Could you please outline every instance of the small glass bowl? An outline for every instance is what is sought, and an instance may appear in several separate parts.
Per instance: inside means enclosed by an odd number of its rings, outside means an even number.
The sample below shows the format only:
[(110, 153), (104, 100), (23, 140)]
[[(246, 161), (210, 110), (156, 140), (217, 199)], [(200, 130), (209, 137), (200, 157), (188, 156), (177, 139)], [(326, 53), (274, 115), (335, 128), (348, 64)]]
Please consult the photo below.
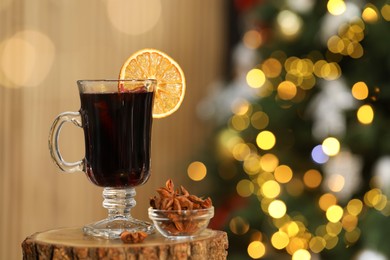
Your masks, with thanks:
[(172, 239), (176, 239), (193, 238), (201, 234), (207, 227), (211, 218), (214, 216), (214, 206), (206, 209), (188, 210), (161, 210), (150, 207), (148, 210), (149, 217), (153, 222), (157, 230), (165, 237)]

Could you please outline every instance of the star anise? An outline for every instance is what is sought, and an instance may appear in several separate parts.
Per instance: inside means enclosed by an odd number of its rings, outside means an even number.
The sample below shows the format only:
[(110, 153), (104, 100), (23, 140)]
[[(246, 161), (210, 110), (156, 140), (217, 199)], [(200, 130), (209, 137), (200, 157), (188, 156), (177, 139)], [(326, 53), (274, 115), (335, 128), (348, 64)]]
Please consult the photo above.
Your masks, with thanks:
[(146, 233), (141, 231), (139, 232), (133, 232), (125, 231), (121, 233), (120, 237), (124, 244), (125, 243), (139, 243), (143, 242), (143, 240), (149, 235)]
[(212, 203), (210, 198), (205, 199), (205, 200), (194, 195), (192, 195), (182, 186), (175, 191), (173, 181), (170, 179), (166, 181), (165, 187), (158, 188), (157, 191), (160, 196), (155, 196), (150, 199), (150, 204), (153, 208), (157, 209), (166, 210), (176, 210), (180, 211), (183, 210), (202, 209), (211, 207)]
[(181, 211), (184, 210), (194, 210), (210, 208), (212, 206), (212, 202), (210, 198), (203, 199), (191, 194), (182, 186), (178, 189), (175, 190), (173, 182), (170, 178), (166, 183), (164, 187), (157, 189), (157, 192), (159, 196), (155, 196), (150, 199), (150, 204), (152, 208), (162, 210), (175, 210), (178, 212), (169, 212), (166, 216), (173, 222), (166, 224), (165, 228), (168, 229), (171, 234), (175, 234), (183, 232), (193, 232), (197, 230), (198, 224), (193, 221), (193, 217), (195, 217), (197, 213), (196, 212), (192, 215), (182, 218)]

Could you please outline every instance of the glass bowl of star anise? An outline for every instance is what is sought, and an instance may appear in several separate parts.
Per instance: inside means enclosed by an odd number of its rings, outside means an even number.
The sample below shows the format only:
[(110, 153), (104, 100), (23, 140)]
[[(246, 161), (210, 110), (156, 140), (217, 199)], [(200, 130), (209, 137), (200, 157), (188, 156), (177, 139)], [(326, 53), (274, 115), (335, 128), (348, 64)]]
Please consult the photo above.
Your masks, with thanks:
[(165, 187), (158, 188), (157, 190), (158, 195), (150, 199), (150, 208), (148, 209), (149, 217), (153, 222), (157, 230), (165, 237), (172, 239), (194, 238), (202, 233), (207, 228), (211, 218), (214, 216), (214, 209), (210, 198), (203, 199), (194, 195), (192, 195), (182, 186), (178, 189), (175, 190), (172, 180), (168, 180)]

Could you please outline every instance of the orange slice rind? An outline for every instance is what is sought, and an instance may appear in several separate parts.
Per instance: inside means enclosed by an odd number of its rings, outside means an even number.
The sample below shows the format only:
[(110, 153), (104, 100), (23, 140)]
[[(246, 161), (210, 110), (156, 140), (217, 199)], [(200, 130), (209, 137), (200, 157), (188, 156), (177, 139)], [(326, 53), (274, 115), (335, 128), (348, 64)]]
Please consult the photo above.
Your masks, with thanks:
[(135, 78), (140, 79), (157, 79), (157, 85), (155, 93), (153, 112), (153, 118), (163, 118), (168, 116), (175, 112), (180, 106), (184, 98), (186, 86), (184, 74), (178, 63), (164, 52), (154, 49), (143, 49), (136, 52), (129, 57), (122, 66), (119, 77), (122, 79), (131, 79)]

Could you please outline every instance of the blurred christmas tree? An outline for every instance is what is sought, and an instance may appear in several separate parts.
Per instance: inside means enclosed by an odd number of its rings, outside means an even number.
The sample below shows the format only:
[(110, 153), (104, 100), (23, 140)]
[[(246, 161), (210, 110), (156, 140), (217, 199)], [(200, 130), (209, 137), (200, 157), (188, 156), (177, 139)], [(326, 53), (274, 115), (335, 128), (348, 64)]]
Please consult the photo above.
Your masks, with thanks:
[(208, 151), (201, 160), (206, 165), (208, 174), (202, 181), (211, 183), (216, 213), (212, 224), (214, 228), (227, 230), (229, 237), (229, 259), (352, 259), (387, 259), (390, 255), (390, 218), (390, 1), (351, 1), (279, 0), (275, 1), (235, 0), (234, 5), (240, 37), (232, 56), (234, 71), (233, 77), (200, 105), (200, 115), (219, 123)]

